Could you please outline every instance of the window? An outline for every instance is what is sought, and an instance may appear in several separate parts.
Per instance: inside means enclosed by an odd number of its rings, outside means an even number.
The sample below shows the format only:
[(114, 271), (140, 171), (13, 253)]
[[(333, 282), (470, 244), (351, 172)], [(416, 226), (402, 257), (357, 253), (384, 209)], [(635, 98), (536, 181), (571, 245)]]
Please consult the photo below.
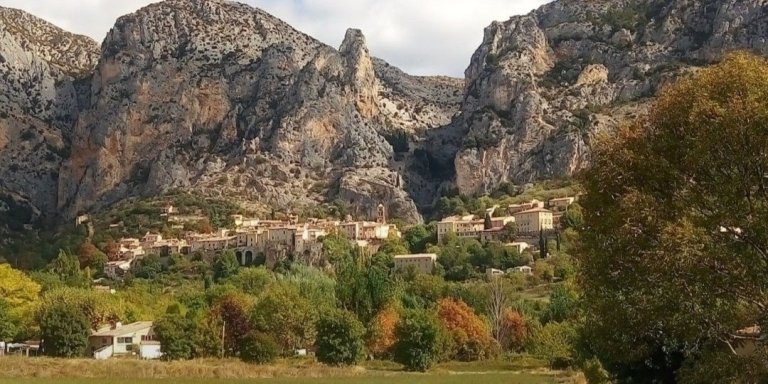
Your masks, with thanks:
[(118, 344), (132, 344), (132, 337), (119, 337), (117, 340)]

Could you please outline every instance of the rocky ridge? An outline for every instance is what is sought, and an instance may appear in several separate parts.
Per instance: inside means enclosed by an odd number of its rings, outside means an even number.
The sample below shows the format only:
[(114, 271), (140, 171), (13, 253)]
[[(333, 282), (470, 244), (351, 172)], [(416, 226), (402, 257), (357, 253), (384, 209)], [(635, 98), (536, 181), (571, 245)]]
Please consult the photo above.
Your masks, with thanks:
[(4, 212), (10, 219), (0, 223), (0, 232), (7, 226), (19, 227), (55, 210), (57, 205), (56, 199), (61, 161), (69, 155), (69, 142), (73, 125), (78, 118), (81, 88), (80, 81), (95, 65), (99, 55), (99, 45), (87, 37), (70, 34), (42, 20), (18, 10), (0, 7), (0, 165), (0, 212)]
[(166, 0), (120, 18), (103, 43), (102, 55), (92, 77), (86, 104), (74, 129), (71, 156), (63, 164), (58, 196), (59, 207), (71, 215), (109, 205), (128, 196), (152, 196), (177, 188), (193, 189), (207, 195), (224, 195), (256, 204), (291, 209), (337, 199), (366, 210), (382, 202), (389, 206), (391, 214), (413, 222), (421, 220), (386, 135), (395, 130), (419, 132), (447, 123), (458, 110), (461, 98), (460, 83), (451, 79), (411, 77), (370, 56), (362, 32), (350, 29), (339, 49), (330, 48), (264, 12), (242, 4), (216, 0)]
[(768, 3), (764, 0), (628, 0), (570, 1), (563, 0), (550, 3), (527, 15), (514, 17), (505, 22), (495, 22), (485, 30), (483, 42), (473, 56), (466, 73), (466, 92), (461, 118), (454, 122), (467, 133), (455, 160), (457, 187), (462, 194), (475, 195), (491, 192), (503, 182), (521, 184), (537, 180), (571, 175), (588, 164), (590, 140), (598, 132), (615, 128), (622, 120), (634, 117), (665, 84), (687, 72), (719, 60), (728, 51), (742, 48), (768, 55)]
[(638, 115), (662, 87), (679, 76), (716, 61), (731, 49), (747, 49), (768, 54), (766, 0), (559, 0), (529, 14), (490, 24), (466, 71), (466, 79), (411, 76), (370, 55), (362, 32), (350, 28), (338, 50), (321, 43), (269, 14), (246, 5), (219, 0), (164, 0), (119, 19), (100, 48), (94, 41), (67, 33), (20, 11), (0, 8), (0, 166), (0, 211), (9, 212), (24, 206), (20, 223), (37, 216), (66, 216), (100, 209), (128, 197), (155, 196), (174, 189), (190, 190), (208, 196), (234, 198), (255, 214), (273, 207), (289, 210), (311, 209), (337, 200), (362, 219), (382, 201), (393, 216), (420, 222), (419, 210), (430, 206), (443, 191), (454, 186), (464, 195), (490, 193), (505, 181), (517, 184), (574, 174), (589, 162), (590, 141), (596, 133), (613, 129), (624, 119)]

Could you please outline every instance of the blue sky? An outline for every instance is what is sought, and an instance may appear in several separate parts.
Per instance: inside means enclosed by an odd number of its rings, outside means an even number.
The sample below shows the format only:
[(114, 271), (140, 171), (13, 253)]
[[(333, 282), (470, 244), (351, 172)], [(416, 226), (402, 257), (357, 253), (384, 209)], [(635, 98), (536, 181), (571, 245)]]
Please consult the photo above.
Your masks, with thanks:
[[(443, 75), (462, 76), (472, 54), (482, 40), (483, 29), (494, 20), (505, 20), (513, 15), (528, 13), (548, 0), (248, 0), (241, 1), (260, 8), (288, 22), (298, 29), (330, 45), (338, 47), (348, 26), (361, 29), (367, 37), (369, 48), (375, 56), (382, 58), (412, 74), (423, 75)], [(157, 0), (0, 0), (0, 6), (19, 8), (51, 22), (69, 31), (90, 36), (100, 42), (118, 17)]]

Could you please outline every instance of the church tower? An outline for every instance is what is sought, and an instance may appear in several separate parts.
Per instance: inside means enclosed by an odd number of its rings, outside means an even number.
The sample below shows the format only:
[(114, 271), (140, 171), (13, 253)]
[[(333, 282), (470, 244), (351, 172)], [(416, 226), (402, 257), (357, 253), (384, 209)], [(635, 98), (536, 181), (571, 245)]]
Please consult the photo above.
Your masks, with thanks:
[(377, 223), (381, 224), (385, 224), (387, 223), (386, 216), (386, 209), (383, 204), (379, 204), (377, 208)]

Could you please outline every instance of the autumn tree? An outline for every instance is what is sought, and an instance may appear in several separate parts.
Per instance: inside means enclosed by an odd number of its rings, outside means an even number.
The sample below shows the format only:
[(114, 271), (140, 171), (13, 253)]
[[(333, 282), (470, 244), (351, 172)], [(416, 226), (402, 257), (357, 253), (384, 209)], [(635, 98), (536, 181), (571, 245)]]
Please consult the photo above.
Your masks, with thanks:
[(454, 352), (453, 350), (452, 357), (458, 360), (465, 361), (470, 361), (488, 358), (492, 353), (493, 341), (490, 335), (490, 330), (483, 320), (478, 316), (474, 312), (467, 304), (460, 300), (450, 299), (442, 299), (437, 304), (437, 315), (441, 323), (453, 340)]
[(501, 329), (499, 342), (504, 349), (509, 351), (518, 352), (523, 349), (526, 343), (528, 335), (528, 330), (523, 316), (517, 311), (509, 308), (504, 311), (501, 321), (500, 329)]
[(399, 319), (399, 315), (396, 309), (393, 305), (387, 305), (375, 315), (368, 328), (368, 333), (366, 337), (366, 342), (367, 348), (370, 354), (377, 358), (384, 358), (389, 356), (396, 341), (396, 337), (395, 333), (397, 324)]
[[(700, 71), (662, 92), (647, 116), (595, 141), (591, 167), (582, 175), (584, 220), (577, 251), (588, 318), (586, 322), (595, 351), (612, 374), (639, 378), (651, 369), (659, 377), (674, 377), (681, 365), (696, 365), (696, 357), (707, 351), (731, 350), (729, 357), (712, 367), (726, 367), (739, 360), (733, 348), (740, 329), (757, 324), (761, 326), (760, 340), (768, 329), (768, 298), (765, 294), (768, 281), (768, 61), (742, 52), (728, 56), (719, 64)], [(741, 381), (754, 381), (755, 377), (743, 377)]]
[(39, 296), (41, 289), (40, 285), (19, 270), (13, 269), (9, 264), (0, 264), (0, 298), (8, 304), (10, 317), (19, 320), (30, 315), (34, 311), (35, 307), (39, 300)]
[(229, 293), (219, 298), (214, 304), (211, 309), (210, 314), (221, 322), (224, 336), (224, 351), (226, 356), (233, 356), (237, 354), (238, 348), (242, 341), (252, 330), (250, 319), (251, 304), (248, 297), (239, 293)]

